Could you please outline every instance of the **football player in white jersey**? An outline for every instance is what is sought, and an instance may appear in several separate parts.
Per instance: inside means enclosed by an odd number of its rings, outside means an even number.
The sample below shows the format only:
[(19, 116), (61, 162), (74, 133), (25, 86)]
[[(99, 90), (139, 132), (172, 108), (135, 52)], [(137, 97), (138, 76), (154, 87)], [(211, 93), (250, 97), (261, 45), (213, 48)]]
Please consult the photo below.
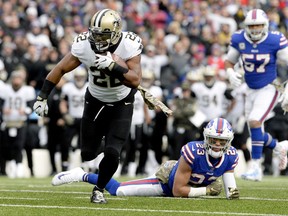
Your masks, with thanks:
[[(222, 81), (216, 79), (216, 73), (215, 69), (211, 66), (204, 66), (199, 69), (203, 76), (203, 81), (194, 83), (191, 87), (192, 93), (196, 98), (198, 107), (206, 117), (207, 120), (223, 116), (225, 115), (227, 110), (231, 110), (234, 105), (234, 99), (231, 92), (228, 88), (226, 83)], [(225, 110), (225, 100), (229, 100), (231, 102), (228, 108)], [(203, 126), (204, 126), (208, 123), (204, 121)]]
[[(210, 121), (206, 126), (203, 132), (205, 139), (202, 141), (191, 141), (182, 147), (180, 156), (178, 160), (169, 160), (161, 164), (161, 165), (154, 174), (146, 178), (123, 182), (119, 182), (115, 179), (111, 179), (105, 188), (111, 195), (118, 196), (159, 196), (184, 197), (217, 196), (221, 193), (222, 185), (221, 176), (224, 184), (225, 194), (227, 199), (238, 199), (240, 196), (234, 175), (234, 168), (237, 166), (239, 157), (235, 148), (230, 145), (234, 135), (231, 126), (227, 120), (222, 118), (217, 118)], [(52, 178), (52, 185), (55, 186), (77, 182), (86, 182), (94, 185), (99, 176), (93, 173), (87, 173), (79, 167), (68, 171), (59, 173)]]
[[(0, 125), (1, 127), (2, 121), (2, 109), (5, 92), (5, 87), (6, 83), (3, 81), (6, 81), (7, 73), (5, 69), (3, 61), (0, 58)], [(0, 176), (1, 175), (6, 175), (5, 166), (6, 168), (5, 154), (4, 147), (2, 139), (2, 132), (3, 132), (0, 127)], [(4, 77), (3, 75), (4, 73)]]
[[(102, 138), (105, 138), (104, 156), (99, 165), (99, 178), (92, 192), (91, 202), (96, 203), (107, 203), (103, 193), (105, 187), (118, 168), (121, 149), (128, 139), (133, 111), (134, 96), (140, 83), (142, 74), (141, 70), (140, 57), (143, 47), (141, 38), (133, 32), (126, 32), (122, 31), (122, 21), (120, 16), (117, 12), (110, 9), (103, 9), (95, 13), (91, 19), (89, 25), (89, 30), (78, 35), (74, 40), (70, 51), (48, 74), (38, 97), (34, 105), (34, 109), (37, 114), (41, 116), (45, 115), (49, 111), (46, 102), (50, 92), (59, 81), (62, 76), (76, 68), (82, 63), (88, 70), (88, 80), (89, 84), (85, 96), (85, 102), (81, 125), (81, 155), (83, 161), (89, 161), (95, 159), (99, 152)], [(112, 58), (112, 53), (120, 57), (125, 61), (128, 68), (121, 66)]]
[[(88, 86), (87, 77), (87, 72), (85, 68), (79, 65), (73, 72), (73, 77), (71, 81), (66, 83), (62, 86), (61, 98), (59, 106), (62, 115), (66, 125), (64, 138), (65, 140), (64, 148), (68, 155), (72, 142), (73, 138), (77, 135), (77, 145), (72, 147), (75, 149), (80, 148), (80, 130), (81, 118), (83, 113), (84, 107), (84, 97), (86, 90)], [(66, 171), (69, 166), (69, 161), (62, 161), (62, 171)]]
[[(234, 70), (234, 66), (238, 63), (240, 58), (243, 65), (245, 81), (248, 87), (246, 92), (245, 109), (245, 116), (249, 127), (252, 144), (252, 160), (251, 167), (241, 177), (247, 180), (262, 181), (263, 173), (261, 166), (261, 160), (264, 146), (274, 150), (274, 152), (280, 156), (279, 170), (285, 169), (287, 165), (287, 161), (288, 141), (277, 142), (271, 135), (264, 130), (264, 123), (270, 113), (278, 102), (280, 94), (285, 89), (281, 85), (276, 83), (277, 73), (277, 59), (281, 59), (288, 64), (288, 43), (286, 38), (282, 33), (275, 31), (268, 31), (269, 25), (269, 21), (265, 12), (259, 9), (253, 9), (247, 13), (244, 23), (245, 29), (236, 32), (232, 35), (229, 49), (225, 63), (225, 68), (231, 85), (237, 88), (241, 85), (242, 79), (242, 75)], [(286, 89), (283, 99), (282, 106), (285, 111), (288, 111), (288, 89)]]
[(5, 154), (7, 162), (7, 174), (9, 178), (23, 177), (24, 173), (24, 170), (22, 162), (23, 157), (22, 153), (24, 146), (26, 138), (26, 127), (28, 115), (32, 113), (32, 106), (34, 102), (36, 97), (34, 88), (30, 86), (25, 85), (26, 75), (26, 71), (22, 69), (12, 72), (10, 77), (11, 83), (7, 84), (4, 91), (5, 93), (4, 97), (3, 112), (3, 125), (5, 129), (3, 137), (4, 143), (6, 150)]

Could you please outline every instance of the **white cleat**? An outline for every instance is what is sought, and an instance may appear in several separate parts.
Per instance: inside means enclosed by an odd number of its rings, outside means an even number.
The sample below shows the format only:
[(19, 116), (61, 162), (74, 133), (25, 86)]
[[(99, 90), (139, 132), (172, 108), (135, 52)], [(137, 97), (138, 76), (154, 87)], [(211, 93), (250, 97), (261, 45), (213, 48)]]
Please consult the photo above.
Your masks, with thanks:
[(277, 155), (278, 155), (280, 160), (279, 163), (279, 169), (281, 170), (285, 170), (287, 166), (287, 158), (288, 146), (288, 142), (287, 140), (283, 140), (285, 141), (278, 142), (274, 150)]
[(63, 184), (67, 184), (75, 182), (79, 182), (83, 181), (83, 176), (85, 173), (85, 172), (82, 168), (78, 167), (71, 170), (63, 172), (61, 172), (55, 175), (52, 180), (51, 184), (54, 186), (58, 186)]
[(241, 178), (245, 180), (256, 181), (262, 181), (263, 175), (263, 173), (261, 167), (258, 166), (254, 164), (247, 172), (241, 175)]

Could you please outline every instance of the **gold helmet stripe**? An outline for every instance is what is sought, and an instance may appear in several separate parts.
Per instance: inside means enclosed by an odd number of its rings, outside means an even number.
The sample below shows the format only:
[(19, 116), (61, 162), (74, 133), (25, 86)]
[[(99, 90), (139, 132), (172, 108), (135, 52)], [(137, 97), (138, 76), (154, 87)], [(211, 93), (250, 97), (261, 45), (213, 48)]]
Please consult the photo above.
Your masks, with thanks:
[(111, 9), (106, 9), (102, 10), (97, 13), (92, 17), (90, 25), (91, 27), (95, 26), (96, 27), (100, 27), (100, 23), (103, 16), (106, 12), (110, 10)]

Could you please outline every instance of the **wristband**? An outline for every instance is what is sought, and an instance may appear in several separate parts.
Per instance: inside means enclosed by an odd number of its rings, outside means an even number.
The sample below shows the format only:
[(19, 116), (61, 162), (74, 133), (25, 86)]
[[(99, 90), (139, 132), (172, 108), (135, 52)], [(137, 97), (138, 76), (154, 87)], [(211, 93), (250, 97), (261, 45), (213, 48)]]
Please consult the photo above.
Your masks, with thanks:
[(53, 89), (56, 85), (56, 84), (46, 79), (45, 79), (44, 83), (40, 92), (39, 95), (42, 99), (47, 99), (49, 95)]
[(189, 195), (188, 193), (188, 197), (197, 197), (206, 195), (206, 187), (202, 187), (196, 188), (191, 187), (190, 190)]
[(126, 78), (124, 78), (124, 74), (128, 73), (129, 69), (123, 67), (116, 63), (115, 63), (112, 69), (113, 72), (112, 75), (113, 76), (117, 78), (121, 81), (122, 81)]

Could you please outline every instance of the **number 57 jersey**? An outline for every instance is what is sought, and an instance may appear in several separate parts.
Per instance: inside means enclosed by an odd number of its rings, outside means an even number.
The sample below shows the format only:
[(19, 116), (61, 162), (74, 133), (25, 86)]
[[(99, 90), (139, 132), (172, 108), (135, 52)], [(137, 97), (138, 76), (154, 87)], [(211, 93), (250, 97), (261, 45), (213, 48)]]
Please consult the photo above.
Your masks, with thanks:
[[(264, 37), (259, 41), (255, 43), (250, 40), (243, 29), (234, 33), (231, 39), (230, 46), (238, 51), (240, 56), (243, 63), (243, 67), (245, 74), (245, 80), (250, 89), (259, 89), (273, 82), (273, 81), (277, 76), (277, 63), (276, 65), (277, 58), (282, 56), (277, 52), (287, 47), (287, 40), (285, 36), (281, 33), (277, 31), (270, 32)], [(230, 61), (233, 57), (228, 56), (228, 58)]]
[[(127, 87), (120, 82), (116, 77), (109, 76), (95, 68), (95, 63), (96, 57), (94, 52), (91, 48), (90, 42), (88, 40), (89, 32), (84, 32), (75, 37), (75, 38), (71, 48), (71, 53), (76, 57), (85, 65), (88, 70), (88, 74), (89, 84), (88, 88), (91, 95), (101, 101), (106, 103), (119, 101), (126, 97), (130, 92), (131, 88)], [(143, 47), (141, 38), (136, 34), (132, 32), (122, 32), (121, 38), (118, 44), (117, 44), (113, 53), (117, 55), (126, 61), (140, 54), (141, 54)]]
[[(190, 142), (183, 146), (181, 150), (181, 155), (190, 167), (192, 171), (190, 177), (189, 184), (196, 187), (209, 185), (213, 181), (217, 178), (223, 175), (225, 172), (235, 170), (233, 169), (237, 166), (239, 157), (235, 148), (231, 146), (227, 151), (222, 157), (217, 159), (213, 158), (206, 153), (206, 149), (204, 147), (204, 141), (196, 141), (194, 142)], [(175, 174), (178, 167), (178, 162), (174, 167), (170, 175), (168, 184), (171, 189), (173, 186)]]

